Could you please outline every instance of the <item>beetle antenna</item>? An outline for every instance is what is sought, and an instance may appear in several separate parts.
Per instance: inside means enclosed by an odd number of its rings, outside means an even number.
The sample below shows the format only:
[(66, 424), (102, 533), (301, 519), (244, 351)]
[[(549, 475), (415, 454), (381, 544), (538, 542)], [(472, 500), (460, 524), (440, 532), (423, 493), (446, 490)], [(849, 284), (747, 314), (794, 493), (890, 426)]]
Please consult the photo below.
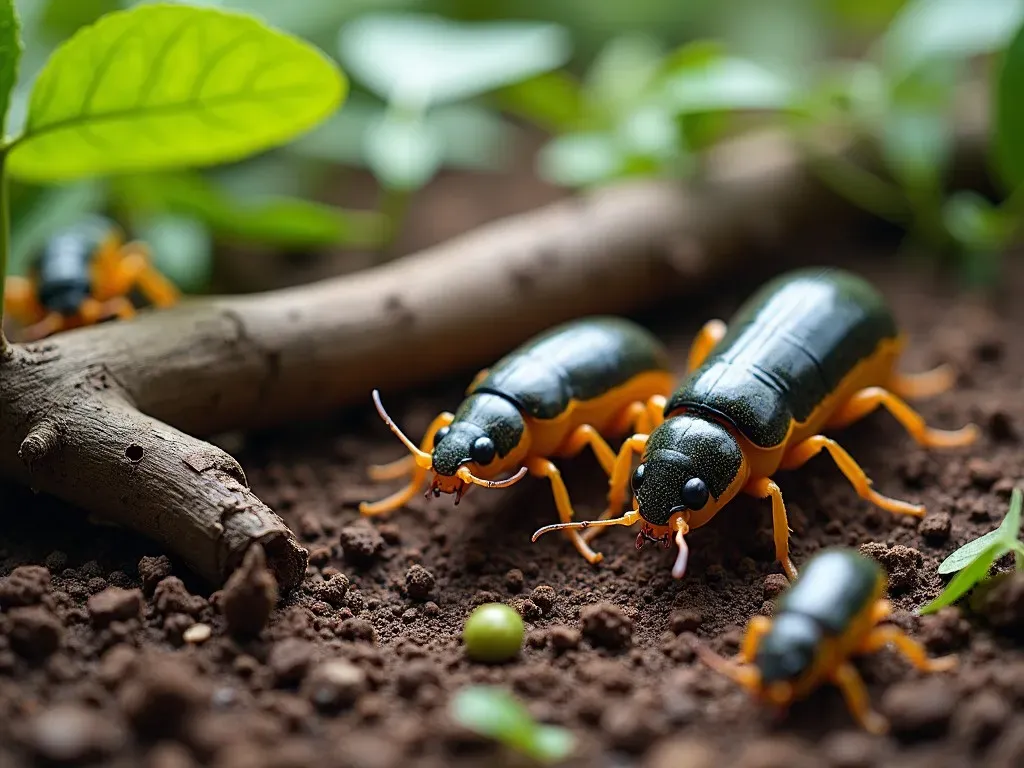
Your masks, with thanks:
[(487, 488), (506, 488), (516, 483), (524, 477), (528, 471), (526, 467), (522, 467), (512, 476), (503, 480), (487, 480), (474, 476), (467, 467), (463, 466), (456, 471), (457, 476), (465, 482)]
[(705, 665), (717, 672), (731, 679), (752, 693), (757, 694), (760, 689), (760, 673), (755, 667), (748, 665), (739, 665), (727, 660), (700, 643), (694, 643), (693, 648), (696, 654)]
[(431, 455), (423, 451), (407, 438), (397, 425), (390, 417), (387, 413), (382, 404), (378, 390), (374, 389), (372, 393), (372, 397), (376, 408), (383, 421), (408, 449), (412, 455), (418, 467), (425, 470), (430, 470), (432, 467), (432, 459)]
[(689, 527), (686, 521), (679, 517), (676, 521), (676, 526), (675, 543), (678, 549), (678, 554), (672, 569), (672, 576), (677, 579), (681, 579), (685, 574), (688, 561), (688, 547), (685, 540), (685, 536), (689, 531)]
[(531, 540), (535, 543), (540, 536), (551, 531), (571, 529), (584, 529), (592, 527), (625, 526), (629, 526), (633, 525), (640, 520), (640, 513), (636, 510), (632, 510), (617, 518), (591, 521), (587, 520), (575, 522), (563, 523), (549, 525), (541, 528), (534, 533)]

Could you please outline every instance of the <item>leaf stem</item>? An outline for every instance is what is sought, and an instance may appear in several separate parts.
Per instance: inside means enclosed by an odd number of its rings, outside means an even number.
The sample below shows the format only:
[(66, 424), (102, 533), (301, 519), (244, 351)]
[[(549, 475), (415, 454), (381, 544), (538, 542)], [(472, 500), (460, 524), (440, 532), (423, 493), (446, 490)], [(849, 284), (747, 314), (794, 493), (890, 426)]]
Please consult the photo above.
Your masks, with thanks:
[(8, 342), (3, 332), (3, 323), (5, 300), (5, 288), (7, 280), (8, 256), (10, 249), (10, 207), (6, 162), (8, 155), (7, 146), (0, 150), (0, 356), (4, 355), (8, 348)]

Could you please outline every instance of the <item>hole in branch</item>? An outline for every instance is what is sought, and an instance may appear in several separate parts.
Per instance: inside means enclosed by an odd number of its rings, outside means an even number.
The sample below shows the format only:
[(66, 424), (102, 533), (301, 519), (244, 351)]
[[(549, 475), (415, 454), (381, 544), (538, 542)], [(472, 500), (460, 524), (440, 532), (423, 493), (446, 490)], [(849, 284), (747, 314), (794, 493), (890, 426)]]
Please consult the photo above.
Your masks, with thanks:
[(131, 462), (136, 463), (142, 460), (144, 454), (144, 450), (142, 446), (135, 444), (130, 444), (125, 450), (124, 454)]

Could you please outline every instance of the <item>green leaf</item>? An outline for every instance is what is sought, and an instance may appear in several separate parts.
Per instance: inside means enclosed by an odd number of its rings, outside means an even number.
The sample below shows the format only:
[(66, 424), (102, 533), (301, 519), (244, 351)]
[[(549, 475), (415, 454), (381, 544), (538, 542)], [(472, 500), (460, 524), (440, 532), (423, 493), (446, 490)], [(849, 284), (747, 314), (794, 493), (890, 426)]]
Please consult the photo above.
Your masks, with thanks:
[(560, 71), (543, 74), (501, 90), (497, 95), (498, 104), (508, 112), (526, 118), (551, 133), (563, 133), (578, 128), (584, 116), (584, 107), (581, 86), (570, 74)]
[(658, 41), (646, 36), (631, 34), (615, 38), (603, 48), (589, 70), (584, 83), (584, 96), (593, 107), (610, 118), (615, 118), (634, 105), (646, 90), (661, 66), (662, 51)]
[(547, 763), (559, 762), (569, 756), (575, 747), (575, 739), (571, 732), (559, 727), (542, 725), (535, 722), (523, 706), (503, 690), (483, 685), (461, 689), (453, 698), (450, 707), (453, 719), (468, 729), (499, 742), (536, 760)]
[(968, 191), (959, 191), (954, 193), (946, 200), (943, 210), (943, 220), (947, 230), (954, 239), (970, 251), (979, 252), (998, 250), (1005, 246), (1015, 221), (1002, 210), (993, 206), (989, 201), (976, 193)]
[(1017, 538), (1020, 530), (1022, 509), (1022, 493), (1020, 489), (1014, 488), (1011, 497), (1010, 506), (1006, 515), (998, 528), (982, 536), (963, 545), (947, 557), (940, 565), (938, 569), (938, 574), (947, 574), (955, 572), (964, 568), (976, 559), (996, 542), (1000, 542), (1007, 547), (1006, 552), (1017, 543)]
[(81, 27), (94, 22), (104, 14), (117, 11), (123, 6), (119, 0), (30, 0), (42, 6), (40, 22), (51, 36), (57, 39), (62, 39), (70, 36)]
[(768, 110), (785, 108), (792, 98), (792, 90), (786, 81), (765, 68), (751, 61), (724, 55), (717, 46), (702, 42), (683, 47), (670, 58), (664, 80), (664, 96), (677, 112), (688, 113), (728, 110)]
[(22, 47), (19, 35), (19, 26), (13, 0), (0, 0), (0, 135), (5, 135), (7, 118), (12, 92), (17, 81), (19, 61), (21, 57)]
[(606, 181), (617, 177), (624, 171), (626, 160), (622, 151), (612, 136), (602, 133), (573, 133), (558, 137), (543, 147), (538, 156), (539, 173), (547, 181), (567, 187), (580, 187)]
[(313, 126), (337, 108), (347, 88), (343, 75), (324, 54), (303, 41), (271, 29), (252, 17), (217, 10), (174, 5), (146, 5), (105, 16), (92, 26), (83, 29), (55, 52), (35, 82), (23, 136), (14, 147), (9, 163), (11, 172), (22, 179), (56, 181), (105, 174), (213, 164), (238, 159), (282, 143)]
[(377, 246), (386, 235), (386, 226), (382, 217), (377, 213), (349, 211), (300, 199), (269, 196), (240, 200), (226, 194), (198, 174), (178, 173), (122, 177), (117, 184), (120, 199), (138, 214), (171, 213), (200, 220), (217, 235), (286, 247), (311, 247), (334, 244), (361, 246)]
[(210, 231), (200, 220), (190, 217), (165, 214), (133, 222), (132, 233), (134, 237), (145, 242), (149, 247), (154, 265), (183, 291), (191, 294), (203, 292), (209, 286), (213, 265), (213, 243)]
[(1003, 58), (996, 85), (994, 153), (1000, 175), (1007, 186), (1012, 190), (1024, 185), (1024, 101), (1020, 98), (1024, 91), (1024, 25), (1013, 39)]
[(994, 562), (1008, 551), (1002, 541), (996, 541), (982, 551), (952, 579), (941, 594), (920, 609), (919, 614), (933, 613), (956, 602), (981, 581), (985, 578)]
[(444, 155), (444, 140), (437, 130), (417, 115), (400, 115), (390, 111), (366, 133), (364, 150), (367, 162), (378, 180), (387, 187), (397, 190), (410, 191), (420, 188), (430, 180), (441, 166)]
[(1024, 494), (1019, 487), (1012, 490), (1010, 506), (1007, 514), (997, 530), (1001, 532), (1004, 542), (1009, 546), (1017, 545), (1021, 527), (1022, 511), (1022, 507), (1024, 507)]
[(568, 60), (570, 52), (569, 39), (562, 28), (552, 24), (512, 21), (480, 23), (461, 23), (448, 21), (436, 16), (380, 14), (363, 17), (342, 28), (338, 43), (341, 60), (356, 78), (386, 101), (420, 109), (432, 104), (469, 98), (556, 68)]
[(938, 60), (957, 60), (995, 51), (1004, 47), (1024, 19), (1024, 0), (913, 0), (902, 9), (880, 42), (880, 54), (886, 68), (893, 76), (902, 76)]

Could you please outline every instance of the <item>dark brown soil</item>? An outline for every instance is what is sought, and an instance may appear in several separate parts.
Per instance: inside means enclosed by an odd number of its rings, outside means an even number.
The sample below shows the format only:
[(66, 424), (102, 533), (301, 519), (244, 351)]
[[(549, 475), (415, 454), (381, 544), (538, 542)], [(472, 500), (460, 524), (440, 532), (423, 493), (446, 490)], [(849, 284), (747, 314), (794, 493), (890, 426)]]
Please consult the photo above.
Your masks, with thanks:
[[(984, 438), (969, 452), (929, 453), (917, 448), (890, 417), (878, 413), (840, 435), (883, 493), (925, 503), (931, 513), (924, 523), (892, 517), (861, 502), (825, 456), (778, 478), (788, 502), (797, 565), (825, 545), (863, 546), (892, 569), (896, 620), (937, 654), (958, 653), (963, 663), (954, 674), (923, 676), (889, 651), (859, 661), (875, 704), (893, 721), (893, 735), (877, 739), (858, 731), (835, 690), (822, 689), (778, 722), (754, 705), (739, 688), (694, 661), (693, 637), (724, 653), (734, 652), (749, 617), (768, 611), (781, 586), (765, 504), (742, 498), (692, 537), (689, 575), (679, 583), (670, 578), (671, 553), (651, 547), (637, 553), (630, 531), (615, 531), (598, 540), (607, 560), (591, 568), (558, 536), (530, 544), (530, 533), (555, 517), (549, 489), (534, 479), (508, 491), (474, 492), (462, 504), (417, 498), (409, 509), (374, 522), (360, 521), (355, 504), (390, 491), (366, 481), (365, 467), (402, 454), (369, 405), (326, 424), (246, 437), (238, 454), (257, 493), (284, 515), (313, 554), (306, 581), (274, 609), (268, 626), (252, 637), (274, 595), (255, 555), (226, 589), (214, 595), (141, 539), (83, 522), (76, 513), (17, 488), (0, 491), (4, 529), (0, 541), (0, 727), (0, 766), (43, 761), (178, 768), (193, 765), (367, 768), (517, 764), (514, 757), (462, 731), (448, 720), (445, 703), (457, 688), (476, 681), (506, 685), (543, 721), (566, 725), (581, 737), (576, 766), (910, 766), (1024, 765), (1024, 658), (1017, 640), (1024, 625), (1024, 584), (1008, 580), (980, 601), (992, 621), (953, 609), (923, 620), (911, 613), (942, 587), (934, 568), (953, 547), (995, 526), (1006, 511), (1011, 486), (1024, 475), (1022, 379), (1024, 375), (1024, 304), (1015, 300), (991, 311), (887, 258), (847, 260), (886, 292), (912, 339), (905, 367), (916, 371), (947, 360), (962, 372), (956, 391), (919, 405), (931, 424), (953, 428), (971, 419), (983, 426)], [(494, 600), (509, 602), (527, 618), (528, 640), (520, 658), (498, 667), (470, 663), (459, 645), (462, 624), (473, 605)], [(693, 332), (711, 315), (727, 316), (763, 273), (704, 302), (662, 308), (642, 318), (670, 342), (681, 367)], [(454, 408), (467, 379), (465, 375), (406, 399), (389, 397), (390, 410), (410, 433), (419, 433), (438, 410)], [(599, 514), (605, 485), (592, 457), (565, 463), (565, 475), (581, 518)], [(1005, 293), (1023, 295), (1024, 270), (1014, 269)]]

